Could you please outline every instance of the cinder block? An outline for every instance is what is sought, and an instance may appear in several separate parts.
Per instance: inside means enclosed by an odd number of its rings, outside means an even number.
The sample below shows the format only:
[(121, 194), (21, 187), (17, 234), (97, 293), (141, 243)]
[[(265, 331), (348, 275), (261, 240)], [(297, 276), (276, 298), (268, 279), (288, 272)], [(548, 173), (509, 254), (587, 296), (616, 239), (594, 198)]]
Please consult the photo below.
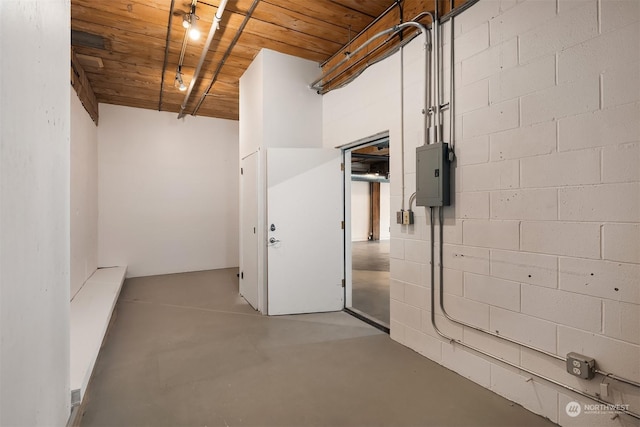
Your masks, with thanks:
[(559, 189), (559, 219), (573, 221), (607, 221), (640, 222), (640, 183), (626, 183), (622, 184), (609, 184), (592, 186), (565, 188)]
[(393, 299), (400, 301), (404, 301), (405, 300), (404, 293), (404, 288), (405, 284), (402, 282), (395, 280), (390, 280), (390, 298)]
[[(529, 315), (562, 324), (593, 332), (601, 332), (602, 328), (602, 317), (601, 300), (597, 298), (560, 290), (522, 284), (522, 312)], [(567, 310), (568, 306), (572, 309)]]
[(639, 331), (640, 319), (640, 305), (622, 302), (608, 300), (604, 300), (604, 334), (609, 337), (627, 341), (636, 344), (640, 344), (640, 335)]
[(455, 114), (462, 114), (485, 107), (489, 106), (489, 79), (484, 79), (479, 81), (478, 81), (462, 87), (457, 87), (455, 91)]
[(521, 227), (521, 250), (529, 252), (571, 256), (596, 259), (600, 258), (600, 224), (586, 223), (558, 222), (546, 222), (522, 222)]
[(555, 55), (551, 55), (535, 60), (527, 64), (508, 69), (490, 77), (489, 82), (489, 99), (491, 103), (495, 103), (525, 95), (546, 89), (555, 86), (556, 72)]
[(518, 250), (520, 242), (519, 221), (475, 220), (463, 220), (463, 243), (466, 245), (493, 248)]
[(609, 338), (593, 333), (583, 331), (576, 329), (563, 326), (558, 326), (558, 349), (560, 354), (566, 354), (570, 352), (577, 352), (595, 359), (599, 369), (636, 381), (640, 381), (640, 346)]
[(470, 273), (464, 273), (464, 297), (487, 304), (507, 309), (513, 311), (520, 311), (520, 283), (505, 280), (494, 277), (478, 275)]
[(556, 135), (556, 126), (555, 122), (545, 122), (533, 126), (523, 127), (493, 134), (490, 137), (490, 157), (491, 161), (511, 159), (515, 159), (552, 153), (556, 151), (557, 140)]
[(470, 272), (487, 275), (489, 274), (489, 249), (464, 246), (445, 244), (443, 250), (443, 264), (446, 268)]
[(596, 184), (600, 182), (600, 150), (583, 150), (567, 152), (555, 153), (547, 155), (526, 158), (521, 160), (521, 187), (556, 187), (572, 185), (591, 184)]
[(640, 129), (637, 118), (640, 117), (640, 103), (635, 103), (598, 111), (564, 119), (558, 123), (559, 139), (559, 151), (582, 149), (586, 148), (608, 146), (638, 141), (640, 136)]
[(484, 359), (471, 353), (460, 346), (454, 344), (442, 343), (442, 364), (446, 367), (454, 371), (476, 383), (486, 388), (490, 388), (490, 363)]
[(568, 291), (636, 304), (640, 304), (640, 269), (640, 265), (606, 261), (602, 260), (591, 260), (561, 257), (559, 261), (559, 287)]
[[(520, 63), (526, 63), (538, 57), (561, 51), (598, 35), (598, 6), (596, 0), (591, 0), (573, 9), (571, 13), (561, 14), (538, 25), (532, 30), (520, 35)], [(542, 2), (531, 2), (539, 6)]]
[(462, 71), (461, 73), (462, 85), (466, 85), (470, 83), (484, 79), (503, 70), (516, 66), (518, 63), (518, 46), (516, 37), (494, 46), (476, 55), (461, 62)]
[(484, 24), (499, 14), (500, 2), (494, 1), (487, 1), (483, 2), (479, 2), (473, 5), (469, 12), (461, 14), (455, 18), (456, 28), (455, 27), (456, 37), (466, 33), (480, 25)]
[(466, 33), (456, 37), (455, 42), (456, 40), (454, 55), (455, 62), (457, 63), (478, 53), (488, 48), (489, 46), (489, 26), (488, 22), (486, 22), (477, 26), (473, 29)]
[(640, 181), (640, 143), (634, 143), (630, 144), (623, 144), (604, 148), (602, 152), (602, 181), (606, 183), (625, 182), (635, 182)]
[(603, 258), (608, 260), (626, 262), (640, 264), (640, 224), (604, 224), (602, 232), (603, 244)]
[(423, 309), (429, 307), (428, 302), (428, 297), (429, 289), (425, 287), (416, 285), (409, 284), (405, 284), (404, 302), (415, 307)]
[[(624, 65), (638, 63), (640, 59), (640, 26), (636, 23), (594, 38), (565, 50), (559, 51), (558, 60), (558, 81), (562, 83), (589, 75), (593, 76)], [(609, 0), (602, 3), (611, 3)]]
[(558, 410), (558, 392), (524, 373), (522, 375), (497, 365), (491, 365), (491, 390), (516, 402), (531, 411), (547, 418), (554, 422), (557, 422)]
[(405, 260), (420, 263), (424, 263), (428, 261), (429, 257), (429, 246), (427, 241), (421, 240), (405, 240)]
[(557, 203), (557, 189), (544, 189), (524, 190), (519, 190), (499, 191), (491, 192), (491, 219), (534, 220), (556, 220), (558, 208)]
[(474, 191), (493, 190), (519, 188), (519, 162), (516, 160), (508, 160), (510, 161), (498, 162), (485, 164), (464, 166), (457, 168), (462, 170), (462, 184), (465, 191)]
[(633, 102), (638, 102), (640, 99), (640, 59), (638, 62), (626, 64), (607, 71), (603, 75), (602, 91), (603, 95), (602, 108), (608, 108)]
[(505, 12), (490, 21), (490, 39), (492, 45), (511, 39), (532, 29), (537, 27), (542, 23), (556, 16), (556, 5), (552, 2), (543, 2), (529, 1), (516, 4)]
[(601, 29), (602, 33), (605, 33), (624, 27), (629, 24), (640, 20), (640, 3), (636, 0), (610, 0), (601, 2), (600, 18), (601, 22)]
[(421, 271), (419, 263), (395, 259), (390, 259), (390, 274), (391, 278), (402, 281), (408, 283), (417, 285), (421, 283), (421, 279), (420, 272)]
[(490, 307), (490, 327), (491, 331), (537, 348), (556, 353), (556, 326), (554, 323), (539, 319), (526, 315), (495, 307)]
[(522, 127), (538, 123), (557, 120), (565, 117), (577, 115), (588, 112), (598, 110), (600, 106), (600, 87), (599, 76), (593, 75), (579, 80), (575, 80), (521, 97), (521, 107)]
[(421, 314), (420, 309), (414, 306), (409, 305), (396, 300), (390, 300), (390, 314), (391, 319), (403, 324), (404, 325), (416, 329), (420, 329), (421, 325)]
[(422, 355), (441, 364), (442, 359), (441, 354), (441, 341), (412, 328), (405, 328), (405, 342), (407, 346)]
[(517, 98), (503, 102), (494, 104), (488, 107), (473, 111), (463, 115), (462, 119), (463, 135), (465, 139), (481, 135), (485, 135), (506, 130), (515, 128), (519, 126), (519, 106)]
[(444, 294), (444, 300), (443, 304), (448, 314), (454, 319), (484, 329), (489, 329), (489, 305), (461, 297), (448, 294)]
[(406, 327), (404, 325), (393, 319), (393, 314), (390, 323), (390, 338), (395, 341), (399, 343), (404, 345), (405, 339), (404, 340), (405, 335), (405, 331)]
[(400, 238), (394, 238), (390, 240), (390, 258), (400, 259), (404, 259), (404, 244), (405, 240)]
[(553, 256), (521, 252), (498, 250), (494, 248), (491, 252), (491, 275), (509, 280), (553, 288), (557, 288), (558, 265), (558, 261), (557, 257)]
[[(448, 268), (444, 268), (444, 279), (443, 288), (445, 293), (458, 296), (463, 296), (463, 272), (459, 270), (455, 270)], [(439, 281), (439, 269), (436, 269), (435, 273), (436, 283), (438, 287)]]
[[(450, 339), (445, 339), (436, 332), (431, 323), (430, 311), (424, 310), (422, 313), (422, 331), (430, 336), (443, 342), (447, 342), (451, 339), (463, 340), (463, 327), (448, 320), (439, 314), (439, 308), (436, 308), (437, 312), (435, 319), (437, 327), (443, 334)], [(437, 301), (435, 306), (437, 307)]]
[(495, 337), (486, 333), (474, 330), (470, 328), (464, 328), (464, 333), (463, 340), (465, 343), (478, 348), (502, 359), (507, 360), (513, 363), (519, 363), (520, 359), (520, 346), (503, 339)]
[(456, 218), (468, 218), (489, 219), (489, 192), (464, 192), (456, 195), (455, 202)]
[[(452, 244), (462, 244), (462, 222), (455, 218), (451, 217), (447, 217), (447, 212), (451, 212), (452, 216), (455, 212), (453, 207), (445, 207), (445, 213), (443, 233), (444, 242)], [(422, 238), (425, 240), (430, 240), (430, 229), (428, 221), (429, 214), (427, 210), (427, 217), (422, 232)], [(434, 228), (435, 236), (435, 242), (439, 242), (439, 232), (438, 211), (434, 212), (435, 220), (435, 230)]]
[(482, 136), (456, 141), (455, 146), (456, 165), (459, 166), (484, 163), (488, 162), (489, 158), (489, 135), (482, 135)]

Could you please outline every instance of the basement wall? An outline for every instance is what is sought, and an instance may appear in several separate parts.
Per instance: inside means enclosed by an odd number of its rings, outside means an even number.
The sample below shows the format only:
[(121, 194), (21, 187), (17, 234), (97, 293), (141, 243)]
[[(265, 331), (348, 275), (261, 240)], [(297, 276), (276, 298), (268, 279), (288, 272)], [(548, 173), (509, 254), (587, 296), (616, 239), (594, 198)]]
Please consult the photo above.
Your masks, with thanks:
[(238, 121), (189, 116), (179, 121), (173, 113), (101, 104), (98, 132), (99, 238), (98, 261), (100, 267), (127, 265), (128, 277), (132, 277), (234, 267), (238, 267)]
[(70, 87), (71, 113), (70, 165), (71, 171), (70, 183), (71, 213), (70, 217), (71, 239), (71, 300), (75, 295), (97, 268), (98, 236), (98, 134), (97, 127), (82, 105), (74, 89)]
[(69, 306), (70, 272), (69, 211), (70, 121), (69, 78), (70, 61), (69, 2), (64, 0), (15, 0), (0, 2), (0, 342), (0, 426), (66, 425), (70, 412), (69, 367)]
[[(573, 350), (595, 358), (598, 368), (640, 382), (640, 167), (640, 22), (640, 3), (634, 0), (599, 0), (517, 1), (482, 0), (455, 19), (456, 145), (452, 206), (445, 208), (444, 257), (445, 306), (453, 317), (562, 356)], [(421, 354), (561, 425), (632, 425), (635, 421), (625, 416), (612, 419), (611, 413), (568, 416), (565, 409), (568, 402), (594, 403), (555, 386), (479, 356), (440, 338), (430, 325), (429, 223), (424, 208), (416, 208), (415, 226), (391, 225), (391, 337)], [(323, 96), (324, 146), (333, 147), (390, 129), (392, 213), (401, 208), (400, 119), (400, 53), (366, 70), (354, 83)], [(547, 356), (451, 323), (437, 312), (437, 324), (443, 332), (504, 359), (590, 393), (599, 393), (602, 376), (588, 382), (567, 374), (563, 363)], [(421, 35), (404, 50), (404, 124), (406, 199), (415, 189), (415, 147), (422, 144), (423, 39)], [(608, 379), (610, 402), (630, 404), (631, 411), (640, 412), (639, 391)], [(448, 77), (449, 26), (443, 27), (445, 72)], [(446, 78), (444, 102), (448, 101), (448, 82)], [(445, 142), (449, 139), (445, 120)]]

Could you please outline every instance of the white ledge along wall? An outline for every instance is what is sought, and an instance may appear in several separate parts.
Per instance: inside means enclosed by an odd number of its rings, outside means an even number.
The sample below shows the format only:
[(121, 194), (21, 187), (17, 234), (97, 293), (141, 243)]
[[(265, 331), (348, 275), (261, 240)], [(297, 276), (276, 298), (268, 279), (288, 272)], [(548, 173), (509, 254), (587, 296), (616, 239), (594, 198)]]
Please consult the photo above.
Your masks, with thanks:
[[(482, 0), (455, 18), (455, 148), (457, 159), (452, 168), (452, 206), (444, 208), (444, 300), (450, 316), (563, 357), (573, 351), (595, 358), (598, 368), (640, 382), (640, 167), (639, 2), (602, 0), (514, 1)], [(391, 225), (391, 337), (425, 356), (561, 425), (627, 425), (638, 422), (627, 416), (613, 417), (610, 412), (569, 417), (564, 409), (569, 402), (596, 403), (440, 338), (430, 324), (430, 232), (425, 208), (415, 208), (415, 226)], [(400, 164), (400, 57), (399, 53), (367, 70), (350, 85), (324, 95), (323, 145), (332, 147), (389, 129), (391, 145), (391, 211), (401, 209)], [(640, 412), (639, 389), (599, 376), (589, 382), (569, 375), (562, 361), (451, 322), (435, 309), (438, 327), (450, 336), (513, 363), (593, 395), (601, 392), (600, 382), (609, 383), (609, 402), (629, 405), (630, 411)], [(415, 147), (422, 144), (423, 37), (418, 37), (404, 49), (404, 127), (406, 195), (415, 191)], [(444, 103), (449, 99), (449, 23), (443, 25)], [(445, 112), (445, 142), (449, 141), (448, 120)]]

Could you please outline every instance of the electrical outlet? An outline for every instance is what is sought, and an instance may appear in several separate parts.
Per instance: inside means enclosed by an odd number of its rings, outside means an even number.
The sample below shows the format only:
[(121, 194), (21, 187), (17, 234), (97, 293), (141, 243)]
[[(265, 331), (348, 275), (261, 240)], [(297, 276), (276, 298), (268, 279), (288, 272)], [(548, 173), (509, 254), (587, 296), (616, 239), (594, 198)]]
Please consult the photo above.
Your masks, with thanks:
[(403, 211), (403, 215), (402, 222), (403, 225), (412, 225), (414, 222), (414, 216), (413, 211), (407, 210), (409, 211)]
[(397, 224), (403, 224), (404, 212), (403, 210), (396, 212), (396, 220)]
[(567, 354), (566, 361), (566, 367), (568, 372), (573, 375), (585, 379), (592, 379), (595, 375), (595, 360), (586, 356), (576, 353), (572, 352)]

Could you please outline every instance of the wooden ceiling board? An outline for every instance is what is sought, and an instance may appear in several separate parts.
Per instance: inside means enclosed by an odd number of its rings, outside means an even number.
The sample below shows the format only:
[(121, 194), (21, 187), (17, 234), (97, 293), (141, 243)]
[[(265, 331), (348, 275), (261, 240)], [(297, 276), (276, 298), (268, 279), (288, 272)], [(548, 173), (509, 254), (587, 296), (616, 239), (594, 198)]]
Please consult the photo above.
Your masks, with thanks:
[[(227, 53), (255, 0), (229, 0), (220, 25), (205, 57), (200, 74), (184, 113), (190, 114), (203, 96), (203, 101), (196, 114), (227, 119), (238, 119), (239, 79), (261, 49), (265, 48), (321, 63), (334, 56), (324, 69), (344, 59), (342, 48), (377, 17), (395, 3), (395, 0), (260, 0), (230, 53)], [(191, 0), (175, 0), (173, 10), (170, 0), (71, 0), (71, 29), (104, 37), (105, 49), (74, 46), (76, 53), (101, 58), (104, 68), (86, 67), (85, 74), (99, 102), (158, 110), (162, 97), (161, 110), (178, 112), (186, 96), (173, 84), (185, 34), (182, 24), (182, 14), (190, 9)], [(195, 68), (200, 60), (207, 35), (220, 0), (197, 1), (196, 13), (199, 17), (198, 26), (203, 36), (197, 41), (188, 40), (182, 68), (184, 83), (190, 84)], [(369, 36), (400, 21), (397, 6), (392, 12), (382, 18), (347, 49), (352, 51)], [(410, 19), (426, 7), (433, 8), (434, 0), (403, 0), (404, 19)], [(356, 56), (342, 67), (346, 72), (344, 76), (337, 76), (336, 85), (347, 76), (355, 74), (363, 64), (357, 62), (362, 57)], [(379, 56), (392, 47), (391, 44), (375, 51), (375, 56)], [(216, 80), (206, 97), (203, 93), (210, 85), (217, 69)], [(455, 0), (457, 6), (468, 0)], [(367, 51), (375, 49), (374, 43)]]

